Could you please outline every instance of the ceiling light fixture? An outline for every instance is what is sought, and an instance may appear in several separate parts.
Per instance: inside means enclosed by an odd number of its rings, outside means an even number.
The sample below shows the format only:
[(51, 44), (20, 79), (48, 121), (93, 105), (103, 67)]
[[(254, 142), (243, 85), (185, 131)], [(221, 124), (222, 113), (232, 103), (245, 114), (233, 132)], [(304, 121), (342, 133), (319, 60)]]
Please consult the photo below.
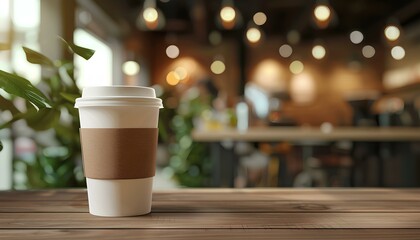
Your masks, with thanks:
[(296, 60), (292, 62), (289, 66), (289, 70), (294, 74), (298, 74), (303, 72), (304, 68), (304, 66), (302, 62), (298, 60)]
[(264, 24), (265, 24), (266, 20), (267, 22), (267, 17), (265, 13), (261, 12), (258, 12), (254, 14), (253, 19), (253, 20), (255, 24), (260, 26)]
[(375, 48), (369, 45), (367, 45), (362, 48), (362, 53), (365, 58), (372, 58), (375, 54)]
[(242, 21), (241, 15), (239, 11), (234, 7), (234, 3), (233, 0), (223, 0), (219, 14), (218, 18), (217, 16), (217, 21), (223, 28), (228, 29), (232, 29), (238, 26), (239, 26)]
[(323, 29), (324, 28), (328, 27), (328, 26), (335, 15), (334, 16), (334, 11), (331, 6), (327, 1), (318, 0), (313, 10), (313, 18), (315, 23), (318, 27)]
[(169, 45), (166, 49), (166, 54), (169, 58), (174, 59), (178, 57), (180, 53), (180, 52), (179, 48), (175, 45)]
[(324, 58), (326, 54), (326, 49), (321, 45), (315, 45), (312, 49), (312, 54), (314, 58), (319, 60)]
[(217, 60), (213, 62), (210, 67), (211, 71), (215, 74), (221, 74), (225, 71), (226, 67), (224, 63), (221, 61), (219, 60)]
[(137, 18), (136, 23), (137, 27), (142, 30), (158, 30), (162, 29), (165, 25), (165, 18), (161, 10), (156, 7), (156, 1), (154, 0), (145, 0), (144, 3), (142, 11), (140, 13)]
[(262, 35), (261, 31), (257, 28), (256, 27), (252, 27), (247, 30), (246, 35), (247, 39), (249, 42), (254, 44), (259, 42), (261, 39)]
[(391, 55), (394, 59), (399, 60), (403, 59), (405, 56), (405, 51), (403, 47), (399, 46), (396, 46), (391, 49)]
[(331, 12), (330, 8), (326, 5), (322, 4), (318, 5), (317, 5), (314, 10), (314, 15), (317, 20), (322, 21), (327, 21), (331, 16)]
[(385, 37), (390, 41), (396, 41), (400, 36), (400, 30), (397, 26), (393, 25), (388, 25), (384, 30)]
[(129, 76), (133, 76), (138, 74), (140, 70), (140, 67), (138, 63), (134, 61), (125, 61), (122, 66), (122, 70), (124, 73), (125, 74)]
[(282, 57), (286, 58), (290, 57), (293, 52), (293, 50), (291, 46), (287, 44), (283, 44), (279, 49), (279, 53)]
[(364, 38), (363, 34), (359, 31), (356, 30), (356, 31), (351, 32), (350, 35), (350, 41), (355, 44), (358, 44), (362, 42)]
[(226, 6), (221, 9), (220, 14), (221, 19), (226, 22), (230, 22), (234, 21), (236, 16), (236, 12), (234, 8), (230, 6)]

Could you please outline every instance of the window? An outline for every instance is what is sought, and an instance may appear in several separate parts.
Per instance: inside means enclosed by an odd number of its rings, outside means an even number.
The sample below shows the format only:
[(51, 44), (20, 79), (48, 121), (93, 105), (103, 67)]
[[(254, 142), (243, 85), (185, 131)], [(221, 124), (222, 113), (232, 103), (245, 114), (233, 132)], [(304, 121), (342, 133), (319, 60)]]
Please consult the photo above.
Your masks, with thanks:
[(112, 51), (110, 47), (92, 34), (82, 29), (76, 29), (74, 33), (74, 40), (75, 44), (95, 50), (95, 53), (92, 58), (87, 61), (79, 56), (75, 56), (74, 60), (77, 71), (77, 82), (79, 87), (94, 86), (101, 86), (112, 85), (112, 57)]

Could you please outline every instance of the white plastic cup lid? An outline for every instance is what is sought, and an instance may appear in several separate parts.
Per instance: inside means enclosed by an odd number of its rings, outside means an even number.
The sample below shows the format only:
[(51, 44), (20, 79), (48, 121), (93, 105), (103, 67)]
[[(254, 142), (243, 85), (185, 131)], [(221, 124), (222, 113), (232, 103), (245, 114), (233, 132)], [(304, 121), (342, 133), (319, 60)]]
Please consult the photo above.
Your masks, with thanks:
[(131, 86), (96, 86), (94, 87), (85, 87), (82, 92), (82, 97), (77, 99), (75, 105), (76, 108), (82, 107), (95, 106), (110, 106), (133, 105), (138, 105), (163, 108), (162, 99), (156, 98), (155, 89), (147, 87)]

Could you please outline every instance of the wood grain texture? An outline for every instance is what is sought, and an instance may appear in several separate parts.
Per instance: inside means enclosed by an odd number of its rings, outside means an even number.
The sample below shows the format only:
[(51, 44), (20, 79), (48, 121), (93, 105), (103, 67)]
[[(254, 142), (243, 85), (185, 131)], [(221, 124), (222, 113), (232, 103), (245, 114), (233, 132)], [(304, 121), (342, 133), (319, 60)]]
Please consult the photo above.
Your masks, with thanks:
[[(156, 201), (152, 202), (152, 212), (159, 213), (186, 213), (190, 212), (195, 213), (254, 213), (275, 213), (324, 212), (371, 212), (394, 213), (420, 213), (420, 201), (359, 201), (269, 201), (227, 201)], [(22, 201), (0, 201), (0, 213), (83, 213), (88, 212), (88, 205), (87, 201), (34, 201), (30, 203)]]
[(156, 229), (178, 228), (199, 229), (280, 229), (285, 228), (299, 229), (306, 228), (310, 229), (325, 228), (335, 228), (339, 229), (354, 228), (374, 228), (381, 229), (420, 228), (420, 213), (181, 213), (177, 214), (171, 213), (153, 213), (139, 217), (103, 218), (93, 216), (87, 213), (0, 213), (0, 228), (14, 229), (37, 228), (60, 228), (64, 229), (81, 228), (103, 228), (110, 229), (114, 228), (133, 229), (147, 229), (151, 228)]
[(420, 199), (420, 189), (411, 190), (405, 189), (358, 189), (354, 190), (346, 189), (293, 189), (278, 189), (272, 188), (270, 189), (237, 189), (233, 190), (229, 189), (190, 189), (182, 190), (182, 194), (173, 194), (177, 191), (161, 191), (153, 195), (153, 199), (157, 201), (185, 201), (189, 200), (196, 201), (256, 201), (277, 200), (281, 201), (285, 200), (296, 201), (314, 200), (325, 201), (357, 201), (366, 200), (370, 201), (389, 200), (391, 201), (406, 200), (416, 201)]
[[(364, 188), (357, 189), (333, 188), (328, 188), (312, 189), (306, 188), (300, 189), (280, 188), (268, 188), (264, 189), (187, 189), (165, 190), (155, 191), (153, 194), (153, 201), (247, 201), (285, 200), (298, 201), (312, 200), (327, 201), (359, 201), (366, 200), (370, 201), (385, 200), (391, 201), (400, 200), (408, 200), (415, 201), (420, 200), (420, 189), (386, 189)], [(87, 193), (85, 189), (70, 189), (68, 190), (48, 190), (26, 191), (0, 191), (0, 201), (58, 201), (87, 201)]]
[(420, 235), (420, 229), (401, 229), (397, 231), (393, 229), (381, 229), (380, 231), (368, 229), (344, 229), (340, 230), (328, 229), (237, 229), (222, 230), (214, 229), (190, 229), (187, 231), (184, 229), (148, 229), (144, 230), (132, 229), (100, 229), (93, 231), (90, 229), (85, 230), (81, 229), (59, 230), (49, 230), (0, 230), (0, 237), (10, 240), (16, 240), (29, 239), (34, 240), (57, 239), (65, 240), (70, 239), (99, 239), (103, 240), (126, 239), (141, 239), (160, 240), (165, 239), (188, 240), (230, 239), (234, 240), (253, 239), (276, 239), (280, 240), (287, 239), (294, 240), (298, 239), (311, 240), (319, 239), (326, 240), (334, 239), (351, 240), (357, 239), (360, 240), (387, 240), (391, 239), (406, 240), (418, 240)]
[(212, 142), (228, 140), (237, 141), (317, 141), (336, 141), (340, 140), (361, 141), (377, 141), (381, 142), (386, 141), (420, 141), (420, 128), (415, 128), (391, 127), (387, 128), (369, 127), (338, 127), (329, 132), (323, 132), (320, 128), (300, 127), (254, 127), (256, 128), (251, 128), (244, 132), (237, 131), (236, 129), (210, 130), (194, 130), (192, 133), (192, 138), (196, 141)]
[(119, 218), (106, 218), (93, 216), (88, 213), (87, 194), (85, 189), (64, 190), (14, 191), (0, 192), (0, 239), (169, 239), (333, 239), (420, 239), (420, 189), (184, 189), (154, 192), (153, 199), (152, 213), (144, 216)]

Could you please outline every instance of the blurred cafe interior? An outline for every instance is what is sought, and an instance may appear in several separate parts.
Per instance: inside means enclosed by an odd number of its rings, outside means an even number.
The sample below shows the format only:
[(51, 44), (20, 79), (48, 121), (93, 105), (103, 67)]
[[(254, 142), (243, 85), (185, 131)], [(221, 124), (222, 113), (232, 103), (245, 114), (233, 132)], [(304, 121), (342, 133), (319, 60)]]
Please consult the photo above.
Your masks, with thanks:
[[(154, 88), (158, 97), (162, 98), (164, 107), (160, 112), (155, 189), (193, 187), (420, 187), (420, 0), (293, 0), (120, 0), (0, 0), (0, 69), (26, 78), (42, 91), (51, 94), (68, 79), (63, 74), (55, 75), (46, 67), (28, 62), (22, 47), (27, 47), (56, 62), (67, 63), (80, 91), (87, 86), (114, 85), (147, 86)], [(63, 103), (61, 114), (25, 118), (5, 124), (16, 116), (12, 109), (22, 110), (28, 107), (22, 99), (11, 96), (0, 90), (0, 137), (3, 149), (0, 153), (0, 189), (85, 187), (78, 131), (78, 113)], [(96, 51), (93, 58), (86, 60), (69, 52), (59, 38)]]

